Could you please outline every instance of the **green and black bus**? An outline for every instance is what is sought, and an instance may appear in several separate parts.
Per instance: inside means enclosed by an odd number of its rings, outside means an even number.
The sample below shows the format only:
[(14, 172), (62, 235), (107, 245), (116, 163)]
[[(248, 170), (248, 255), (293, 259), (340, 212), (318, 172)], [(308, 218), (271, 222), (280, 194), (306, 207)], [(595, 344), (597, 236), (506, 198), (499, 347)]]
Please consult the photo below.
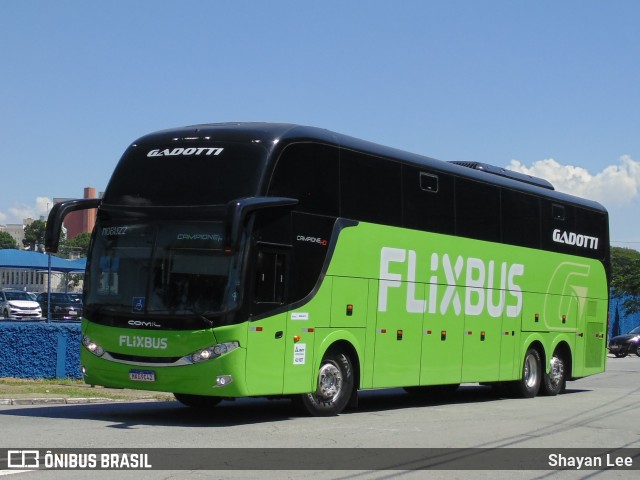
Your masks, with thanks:
[(120, 159), (102, 198), (65, 201), (52, 208), (47, 225), (46, 248), (56, 252), (63, 218), (71, 211), (98, 208), (85, 273), (81, 365), (85, 381), (93, 385), (171, 392), (185, 405), (207, 408), (226, 398), (253, 396), (293, 397), (313, 415), (334, 415), (357, 403), (357, 390), (403, 387), (408, 391), (453, 390), (462, 383), (479, 383), (505, 387), (521, 397), (561, 393), (567, 381), (601, 372), (605, 369), (609, 265), (608, 213), (600, 204), (557, 192), (547, 181), (482, 163), (440, 161), (312, 127), (264, 123), (228, 123), (191, 126), (152, 133), (133, 142)]

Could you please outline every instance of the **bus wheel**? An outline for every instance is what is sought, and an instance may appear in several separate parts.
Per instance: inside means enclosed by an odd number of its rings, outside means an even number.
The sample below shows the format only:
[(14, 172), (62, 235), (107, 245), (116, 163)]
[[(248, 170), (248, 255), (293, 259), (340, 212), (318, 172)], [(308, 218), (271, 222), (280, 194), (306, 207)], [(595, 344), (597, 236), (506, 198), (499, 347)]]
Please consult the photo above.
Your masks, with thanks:
[(542, 389), (544, 394), (550, 396), (554, 396), (564, 391), (566, 384), (566, 365), (564, 359), (555, 351), (550, 360), (549, 373), (544, 373), (543, 378)]
[(522, 378), (512, 384), (512, 392), (517, 396), (524, 398), (531, 398), (536, 396), (540, 389), (542, 381), (542, 372), (540, 355), (537, 350), (533, 348), (529, 348), (526, 353), (523, 364), (522, 373)]
[(202, 409), (209, 409), (215, 407), (223, 399), (220, 397), (188, 394), (174, 393), (174, 397), (182, 404), (193, 408)]
[(304, 409), (310, 414), (314, 416), (332, 416), (341, 413), (347, 405), (351, 397), (354, 386), (354, 377), (352, 364), (349, 357), (341, 352), (334, 353), (328, 352), (321, 364), (318, 374), (317, 388), (315, 393), (303, 394), (300, 397), (300, 401)]

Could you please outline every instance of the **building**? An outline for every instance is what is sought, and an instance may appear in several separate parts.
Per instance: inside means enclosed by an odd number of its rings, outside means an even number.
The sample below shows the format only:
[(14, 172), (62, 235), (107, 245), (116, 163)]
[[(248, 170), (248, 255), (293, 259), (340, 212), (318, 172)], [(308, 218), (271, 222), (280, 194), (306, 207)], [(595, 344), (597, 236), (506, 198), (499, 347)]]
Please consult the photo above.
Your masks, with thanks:
[[(92, 231), (95, 224), (96, 216), (96, 209), (86, 210), (72, 212), (64, 219), (64, 224), (67, 234), (67, 239), (71, 239), (74, 238), (81, 233), (90, 232)], [(96, 189), (92, 187), (84, 187), (84, 198), (98, 198)], [(54, 204), (56, 204), (69, 199), (65, 198), (54, 198)]]
[[(84, 210), (70, 213), (64, 221), (63, 228), (66, 234), (66, 238), (70, 239), (74, 238), (81, 233), (90, 233), (94, 228), (97, 212), (95, 208), (90, 210)], [(34, 219), (30, 218), (25, 218), (21, 224), (12, 224), (0, 225), (0, 232), (7, 232), (14, 238), (19, 248), (23, 248), (24, 234), (25, 227), (33, 223)], [(91, 187), (84, 187), (84, 198), (101, 198), (104, 192), (99, 192), (99, 197), (95, 188)], [(71, 199), (69, 198), (53, 198), (54, 204)], [(41, 216), (39, 220), (46, 221), (46, 216)]]
[(22, 247), (24, 238), (24, 227), (30, 223), (31, 223), (30, 219), (25, 219), (22, 224), (8, 224), (0, 226), (0, 230), (9, 233), (13, 237), (19, 247)]

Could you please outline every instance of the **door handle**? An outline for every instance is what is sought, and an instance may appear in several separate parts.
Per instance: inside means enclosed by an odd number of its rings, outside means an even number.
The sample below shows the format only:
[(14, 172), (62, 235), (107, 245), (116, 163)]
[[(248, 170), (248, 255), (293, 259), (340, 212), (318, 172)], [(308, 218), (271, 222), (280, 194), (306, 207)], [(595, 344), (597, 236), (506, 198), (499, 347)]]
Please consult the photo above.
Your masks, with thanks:
[(275, 339), (279, 339), (283, 337), (283, 331), (277, 331), (275, 334)]

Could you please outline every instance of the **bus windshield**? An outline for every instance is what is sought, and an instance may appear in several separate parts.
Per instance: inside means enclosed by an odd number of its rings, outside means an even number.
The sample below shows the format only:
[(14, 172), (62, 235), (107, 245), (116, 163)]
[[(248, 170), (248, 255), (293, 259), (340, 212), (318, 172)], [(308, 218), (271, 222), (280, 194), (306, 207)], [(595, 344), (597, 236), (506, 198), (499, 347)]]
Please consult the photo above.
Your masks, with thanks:
[(87, 297), (87, 309), (90, 313), (93, 307), (99, 307), (100, 311), (126, 315), (138, 314), (187, 316), (216, 314), (223, 311), (232, 257), (223, 251), (223, 222), (182, 222), (118, 223), (98, 220), (90, 261), (91, 266)]

